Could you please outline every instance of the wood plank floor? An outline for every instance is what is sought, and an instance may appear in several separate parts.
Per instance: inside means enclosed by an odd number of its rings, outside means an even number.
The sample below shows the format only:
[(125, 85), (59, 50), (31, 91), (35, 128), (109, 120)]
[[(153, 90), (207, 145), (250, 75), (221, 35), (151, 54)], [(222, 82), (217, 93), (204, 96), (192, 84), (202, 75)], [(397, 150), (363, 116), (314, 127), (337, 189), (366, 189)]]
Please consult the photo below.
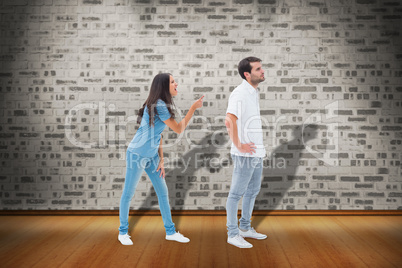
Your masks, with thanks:
[(253, 218), (253, 223), (258, 231), (268, 234), (268, 239), (260, 241), (247, 239), (255, 246), (251, 249), (239, 249), (226, 243), (226, 218), (221, 216), (176, 216), (172, 218), (178, 225), (178, 230), (190, 238), (192, 242), (184, 244), (165, 240), (163, 224), (160, 216), (136, 216), (130, 218), (133, 246), (122, 246), (117, 239), (119, 220), (116, 216), (1, 216), (0, 221), (0, 267), (156, 267), (337, 267), (402, 267), (402, 216), (258, 216)]

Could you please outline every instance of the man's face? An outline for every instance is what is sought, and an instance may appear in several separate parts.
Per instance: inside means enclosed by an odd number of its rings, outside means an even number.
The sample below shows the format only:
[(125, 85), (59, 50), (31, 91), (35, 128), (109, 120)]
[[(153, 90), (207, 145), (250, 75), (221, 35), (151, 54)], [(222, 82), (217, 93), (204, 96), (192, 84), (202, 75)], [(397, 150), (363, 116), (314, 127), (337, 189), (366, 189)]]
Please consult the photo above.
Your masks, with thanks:
[(250, 64), (252, 68), (250, 76), (250, 82), (253, 84), (259, 84), (259, 83), (264, 81), (265, 80), (265, 76), (264, 75), (265, 71), (262, 69), (262, 65), (261, 62), (252, 62)]

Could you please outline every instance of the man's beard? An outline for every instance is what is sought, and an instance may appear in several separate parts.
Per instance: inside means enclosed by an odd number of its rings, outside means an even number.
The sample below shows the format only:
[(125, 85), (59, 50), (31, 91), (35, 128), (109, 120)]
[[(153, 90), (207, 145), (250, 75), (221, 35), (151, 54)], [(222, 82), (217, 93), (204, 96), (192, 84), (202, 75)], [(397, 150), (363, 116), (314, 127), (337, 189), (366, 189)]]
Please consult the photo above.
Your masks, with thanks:
[(264, 81), (265, 81), (265, 77), (263, 78), (256, 78), (251, 80), (252, 83), (254, 84), (258, 84)]

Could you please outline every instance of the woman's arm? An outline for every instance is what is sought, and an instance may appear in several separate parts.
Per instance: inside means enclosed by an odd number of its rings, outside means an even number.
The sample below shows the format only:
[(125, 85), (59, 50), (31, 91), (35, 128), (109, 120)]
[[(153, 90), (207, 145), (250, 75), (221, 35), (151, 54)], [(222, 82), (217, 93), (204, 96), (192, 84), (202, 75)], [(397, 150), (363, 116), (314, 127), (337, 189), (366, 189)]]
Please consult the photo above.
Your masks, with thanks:
[(162, 140), (163, 138), (161, 134), (161, 136), (160, 143), (158, 151), (159, 157), (162, 162), (163, 160), (163, 153), (162, 142), (163, 144)]
[(158, 151), (160, 161), (159, 162), (158, 167), (156, 171), (159, 172), (157, 171), (161, 170), (160, 174), (160, 178), (162, 176), (164, 179), (165, 177), (164, 161), (163, 154), (162, 141), (162, 137), (161, 135), (160, 143)]
[(168, 119), (164, 121), (163, 122), (176, 133), (180, 134), (181, 133), (182, 133), (187, 126), (196, 109), (202, 107), (203, 95), (202, 97), (193, 103), (193, 104), (190, 108), (184, 119), (177, 123), (175, 119), (171, 118)]

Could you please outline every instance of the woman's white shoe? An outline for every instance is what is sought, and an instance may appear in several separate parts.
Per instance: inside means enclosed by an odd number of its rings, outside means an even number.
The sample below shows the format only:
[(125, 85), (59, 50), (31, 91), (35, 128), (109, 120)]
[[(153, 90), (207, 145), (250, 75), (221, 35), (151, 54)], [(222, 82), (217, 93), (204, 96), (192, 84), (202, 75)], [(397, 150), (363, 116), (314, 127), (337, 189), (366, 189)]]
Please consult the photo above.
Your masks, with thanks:
[(129, 238), (132, 237), (127, 234), (121, 235), (119, 233), (118, 238), (118, 240), (122, 243), (120, 244), (127, 245), (133, 245), (133, 243), (131, 239)]
[(166, 240), (175, 241), (182, 243), (187, 243), (191, 240), (189, 239), (178, 232), (174, 233), (176, 234), (168, 235), (165, 236)]

